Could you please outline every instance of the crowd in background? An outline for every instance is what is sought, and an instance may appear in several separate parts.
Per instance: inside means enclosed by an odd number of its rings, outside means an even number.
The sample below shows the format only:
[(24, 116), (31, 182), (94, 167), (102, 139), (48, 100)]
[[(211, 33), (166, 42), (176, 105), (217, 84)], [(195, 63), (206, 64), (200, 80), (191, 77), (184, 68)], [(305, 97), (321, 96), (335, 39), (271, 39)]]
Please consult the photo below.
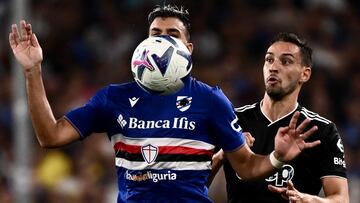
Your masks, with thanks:
[[(359, 55), (360, 45), (360, 2), (356, 0), (200, 0), (193, 1), (117, 0), (32, 0), (29, 4), (30, 16), (28, 20), (36, 33), (44, 52), (43, 75), (48, 98), (57, 119), (68, 111), (83, 104), (102, 87), (111, 83), (119, 83), (131, 81), (130, 62), (132, 53), (138, 43), (147, 36), (147, 15), (154, 5), (173, 3), (186, 6), (191, 14), (192, 26), (191, 40), (194, 44), (192, 75), (198, 79), (213, 85), (219, 85), (232, 102), (235, 107), (256, 102), (262, 98), (264, 92), (262, 70), (266, 48), (270, 39), (276, 34), (283, 31), (293, 32), (305, 38), (314, 50), (314, 62), (312, 78), (304, 87), (300, 99), (302, 105), (337, 124), (345, 145), (350, 192), (353, 203), (360, 203), (360, 197), (355, 195), (360, 189), (360, 63)], [(40, 149), (32, 130), (29, 136), (33, 138), (32, 148), (34, 152), (32, 167), (32, 188), (33, 202), (114, 202), (117, 191), (113, 148), (105, 135), (99, 134), (61, 149)], [(10, 30), (10, 0), (0, 0), (0, 190), (0, 202), (14, 202), (14, 196), (11, 185), (11, 172), (10, 168), (14, 161), (12, 118), (12, 108), (11, 65), (12, 56), (8, 43), (8, 34)], [(214, 193), (214, 200), (219, 194)]]

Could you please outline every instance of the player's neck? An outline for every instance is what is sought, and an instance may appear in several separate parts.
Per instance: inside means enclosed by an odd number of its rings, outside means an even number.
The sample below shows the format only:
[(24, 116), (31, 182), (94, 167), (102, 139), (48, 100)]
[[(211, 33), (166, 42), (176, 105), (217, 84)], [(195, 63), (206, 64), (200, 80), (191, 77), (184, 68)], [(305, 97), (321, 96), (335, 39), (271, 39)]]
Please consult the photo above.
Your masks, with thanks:
[(298, 103), (297, 104), (297, 99), (294, 95), (290, 95), (285, 97), (280, 100), (276, 100), (272, 99), (265, 93), (265, 95), (261, 103), (261, 111), (264, 113), (266, 117), (272, 121), (275, 121), (294, 111), (297, 107)]

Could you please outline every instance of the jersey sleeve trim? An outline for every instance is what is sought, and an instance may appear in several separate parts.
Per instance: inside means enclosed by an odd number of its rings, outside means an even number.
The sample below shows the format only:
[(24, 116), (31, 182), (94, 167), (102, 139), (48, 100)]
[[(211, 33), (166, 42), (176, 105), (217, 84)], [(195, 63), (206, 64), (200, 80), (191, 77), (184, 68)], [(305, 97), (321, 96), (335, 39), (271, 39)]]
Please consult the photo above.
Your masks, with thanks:
[(245, 146), (246, 143), (244, 143), (235, 148), (230, 150), (227, 150), (223, 149), (224, 152), (234, 152), (240, 149)]
[(347, 180), (347, 177), (342, 176), (338, 175), (328, 175), (320, 177), (320, 179), (331, 178), (338, 178)]
[(83, 140), (85, 137), (81, 132), (71, 120), (66, 116), (64, 116), (64, 119), (68, 121), (74, 129), (78, 132), (80, 136), (80, 140)]

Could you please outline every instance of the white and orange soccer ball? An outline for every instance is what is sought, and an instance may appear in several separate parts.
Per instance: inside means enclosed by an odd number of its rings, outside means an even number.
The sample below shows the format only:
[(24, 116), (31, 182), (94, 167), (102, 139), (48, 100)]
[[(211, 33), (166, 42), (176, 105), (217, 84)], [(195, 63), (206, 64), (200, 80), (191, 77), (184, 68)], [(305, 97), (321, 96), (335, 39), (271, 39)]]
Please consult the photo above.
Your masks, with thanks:
[(133, 54), (131, 64), (131, 68), (135, 81), (145, 90), (153, 94), (166, 95), (171, 94), (181, 89), (184, 85), (183, 79), (188, 76), (192, 68), (192, 63), (191, 54), (183, 42), (173, 37), (166, 35), (161, 35), (147, 38), (138, 45)]

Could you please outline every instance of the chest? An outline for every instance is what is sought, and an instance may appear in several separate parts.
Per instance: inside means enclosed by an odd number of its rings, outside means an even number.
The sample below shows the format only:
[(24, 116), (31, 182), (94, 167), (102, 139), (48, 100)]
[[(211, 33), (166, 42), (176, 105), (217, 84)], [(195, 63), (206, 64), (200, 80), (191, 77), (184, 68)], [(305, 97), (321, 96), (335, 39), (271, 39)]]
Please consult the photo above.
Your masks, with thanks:
[(183, 96), (163, 97), (132, 97), (127, 100), (121, 100), (121, 102), (114, 102), (109, 104), (108, 110), (111, 121), (108, 131), (109, 136), (120, 133), (127, 137), (142, 138), (171, 137), (190, 138), (196, 134), (199, 135), (206, 133), (207, 118), (206, 115), (206, 108), (198, 102), (194, 101), (192, 96)]

